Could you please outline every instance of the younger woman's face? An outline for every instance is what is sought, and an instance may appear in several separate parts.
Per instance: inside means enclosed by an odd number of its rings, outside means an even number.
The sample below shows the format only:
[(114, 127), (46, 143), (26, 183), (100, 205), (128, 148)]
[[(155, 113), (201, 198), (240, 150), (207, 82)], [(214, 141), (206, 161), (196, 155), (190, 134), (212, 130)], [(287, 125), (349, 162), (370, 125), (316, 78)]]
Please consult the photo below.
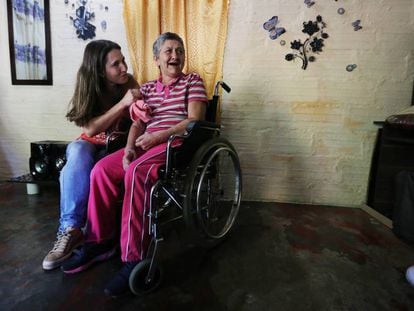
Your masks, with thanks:
[(124, 84), (128, 82), (128, 77), (127, 72), (128, 68), (123, 55), (119, 49), (113, 49), (108, 53), (106, 57), (105, 68), (105, 78), (108, 83), (113, 84)]

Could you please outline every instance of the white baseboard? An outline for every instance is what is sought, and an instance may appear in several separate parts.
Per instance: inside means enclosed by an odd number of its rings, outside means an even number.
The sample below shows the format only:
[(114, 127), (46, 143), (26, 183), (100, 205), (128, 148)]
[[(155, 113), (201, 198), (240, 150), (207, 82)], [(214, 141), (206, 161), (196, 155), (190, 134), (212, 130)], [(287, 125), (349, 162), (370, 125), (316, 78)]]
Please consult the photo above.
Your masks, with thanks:
[(385, 216), (381, 214), (372, 208), (366, 205), (367, 204), (362, 204), (361, 207), (361, 209), (380, 222), (391, 229), (393, 228), (392, 221), (392, 220)]

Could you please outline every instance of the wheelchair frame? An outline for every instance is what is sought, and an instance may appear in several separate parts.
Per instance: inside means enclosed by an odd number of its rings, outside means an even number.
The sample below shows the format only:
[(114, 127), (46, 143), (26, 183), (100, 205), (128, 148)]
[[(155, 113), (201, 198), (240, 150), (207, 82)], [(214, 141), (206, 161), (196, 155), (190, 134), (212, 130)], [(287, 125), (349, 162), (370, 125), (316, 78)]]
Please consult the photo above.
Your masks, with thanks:
[[(215, 123), (219, 96), (219, 86), (228, 92), (232, 91), (222, 80), (216, 83), (213, 97), (209, 102), (206, 113), (206, 121), (194, 121), (189, 124), (184, 135), (171, 135), (168, 141), (167, 148), (166, 164), (160, 172), (160, 179), (152, 186), (149, 212), (145, 216), (149, 218), (149, 232), (152, 237), (145, 259), (134, 268), (129, 279), (129, 284), (132, 292), (137, 295), (144, 295), (156, 289), (161, 282), (162, 272), (157, 262), (157, 256), (160, 242), (164, 240), (160, 229), (166, 225), (183, 219), (198, 244), (205, 247), (214, 246), (225, 238), (233, 226), (238, 213), (241, 200), (242, 188), (242, 177), (239, 159), (236, 151), (229, 141), (220, 136), (220, 125)], [(174, 147), (174, 142), (179, 139), (184, 142), (178, 147)]]

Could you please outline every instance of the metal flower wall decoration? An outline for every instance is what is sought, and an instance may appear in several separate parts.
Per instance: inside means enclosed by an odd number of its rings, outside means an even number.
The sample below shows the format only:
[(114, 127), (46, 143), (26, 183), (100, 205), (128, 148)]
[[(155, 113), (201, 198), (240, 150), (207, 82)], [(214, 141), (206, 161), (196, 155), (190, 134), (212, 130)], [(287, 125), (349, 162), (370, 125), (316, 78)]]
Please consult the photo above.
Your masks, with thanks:
[(308, 35), (308, 38), (302, 43), (300, 39), (291, 42), (291, 49), (295, 50), (298, 52), (290, 53), (285, 55), (285, 59), (288, 61), (292, 61), (293, 59), (298, 58), (302, 60), (302, 68), (304, 71), (307, 67), (309, 62), (314, 62), (316, 59), (315, 55), (309, 55), (313, 53), (319, 54), (324, 46), (324, 41), (330, 36), (325, 32), (326, 24), (319, 14), (316, 18), (316, 21), (312, 21), (304, 22), (302, 32)]

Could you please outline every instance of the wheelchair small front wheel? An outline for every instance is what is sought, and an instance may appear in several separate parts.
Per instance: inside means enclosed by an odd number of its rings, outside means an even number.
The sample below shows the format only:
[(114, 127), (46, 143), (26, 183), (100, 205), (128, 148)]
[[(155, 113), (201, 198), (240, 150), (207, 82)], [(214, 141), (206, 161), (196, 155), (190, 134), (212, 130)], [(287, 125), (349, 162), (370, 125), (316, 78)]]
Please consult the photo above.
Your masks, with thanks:
[(224, 138), (216, 137), (203, 144), (196, 152), (190, 165), (187, 177), (183, 214), (186, 224), (196, 232), (201, 244), (206, 246), (213, 245), (225, 237), (232, 227), (238, 214), (241, 199), (242, 185), (242, 181), (241, 170), (238, 156), (233, 146)]
[(162, 272), (159, 266), (153, 266), (154, 271), (151, 277), (149, 274), (151, 266), (151, 259), (145, 259), (137, 264), (131, 273), (129, 280), (129, 286), (133, 294), (140, 296), (147, 294), (153, 291), (160, 285), (162, 278)]

